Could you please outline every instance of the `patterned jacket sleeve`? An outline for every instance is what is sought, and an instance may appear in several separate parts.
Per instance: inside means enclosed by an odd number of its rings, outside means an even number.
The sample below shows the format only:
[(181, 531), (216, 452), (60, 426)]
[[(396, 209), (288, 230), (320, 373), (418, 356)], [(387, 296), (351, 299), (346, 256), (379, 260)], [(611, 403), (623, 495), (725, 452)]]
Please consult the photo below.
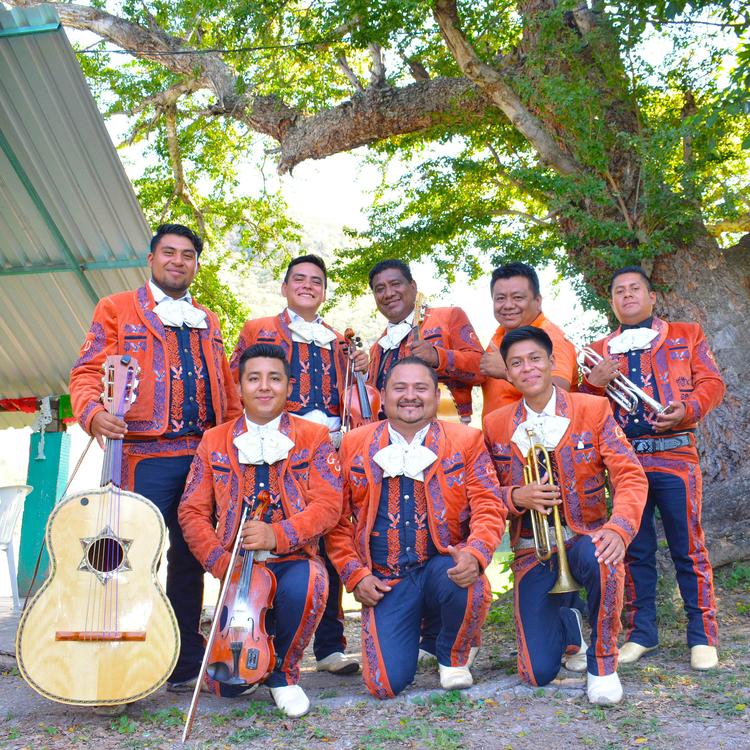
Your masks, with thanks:
[(117, 307), (110, 298), (104, 298), (96, 306), (89, 331), (81, 348), (79, 358), (73, 366), (71, 370), (69, 387), (73, 412), (83, 429), (90, 434), (91, 421), (97, 413), (105, 410), (100, 400), (102, 389), (102, 365), (108, 355), (117, 354), (118, 340)]
[(240, 358), (245, 349), (249, 347), (253, 342), (252, 323), (252, 319), (247, 319), (240, 333), (235, 347), (229, 360), (229, 366), (232, 380), (236, 384), (239, 380), (239, 373), (238, 371)]
[(325, 537), (326, 551), (330, 560), (338, 572), (347, 590), (350, 594), (362, 579), (371, 574), (370, 570), (357, 553), (355, 541), (355, 530), (353, 519), (351, 485), (349, 481), (349, 473), (351, 460), (347, 449), (350, 444), (345, 438), (340, 451), (341, 467), (343, 484), (342, 511), (337, 523)]
[(599, 451), (608, 471), (613, 494), (612, 501), (612, 513), (609, 520), (603, 527), (614, 531), (621, 536), (627, 547), (639, 529), (642, 513), (647, 499), (648, 489), (648, 482), (643, 469), (624, 433), (613, 417), (606, 403), (602, 401), (599, 423)]
[(484, 352), (472, 325), (464, 311), (457, 307), (447, 308), (450, 313), (448, 324), (451, 348), (449, 349), (436, 345), (438, 360), (437, 372), (440, 376), (461, 382), (467, 385), (481, 385), (485, 380), (479, 369), (480, 358)]
[(697, 333), (692, 349), (690, 362), (693, 385), (694, 390), (685, 402), (686, 412), (683, 424), (688, 425), (695, 424), (709, 412), (721, 403), (725, 392), (725, 385), (717, 366), (702, 329), (696, 325)]
[(502, 499), (497, 477), (491, 458), (485, 447), (481, 434), (477, 431), (473, 436), (465, 461), (466, 471), (466, 485), (471, 513), (470, 518), (470, 531), (465, 548), (477, 559), (483, 570), (489, 565), (504, 533), (507, 509)]
[(492, 423), (487, 416), (483, 422), (483, 431), (485, 438), (485, 446), (492, 460), (498, 481), (499, 487), (500, 498), (505, 508), (506, 517), (520, 517), (526, 510), (519, 511), (512, 502), (512, 491), (518, 486), (512, 484), (511, 467), (511, 460), (501, 460), (496, 452), (497, 448), (497, 443), (493, 441), (492, 436), (493, 432)]
[(215, 500), (213, 477), (206, 440), (202, 440), (192, 463), (186, 482), (186, 486), (178, 508), (178, 518), (186, 543), (195, 557), (205, 569), (217, 578), (223, 578), (231, 559), (231, 554), (223, 548), (214, 528)]
[(234, 419), (242, 413), (243, 407), (240, 398), (238, 386), (230, 367), (227, 357), (223, 354), (221, 362), (221, 371), (219, 374), (222, 380), (226, 395), (226, 412), (223, 416), (223, 421), (226, 422)]
[(308, 475), (307, 485), (304, 491), (306, 505), (303, 510), (280, 522), (271, 525), (276, 538), (276, 553), (283, 554), (292, 552), (319, 538), (335, 525), (341, 514), (342, 494), (342, 485), (339, 461), (336, 451), (329, 439), (325, 435), (317, 444), (311, 455), (311, 462)]

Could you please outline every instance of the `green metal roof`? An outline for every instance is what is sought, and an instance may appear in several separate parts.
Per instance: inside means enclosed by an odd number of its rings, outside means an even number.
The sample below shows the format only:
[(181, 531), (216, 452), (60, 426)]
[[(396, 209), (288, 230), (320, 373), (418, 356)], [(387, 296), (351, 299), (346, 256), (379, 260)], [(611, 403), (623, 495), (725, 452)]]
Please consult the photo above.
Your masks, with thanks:
[[(151, 233), (58, 17), (51, 5), (0, 11), (0, 399), (67, 393), (68, 374), (87, 330), (96, 301), (107, 294), (141, 285), (146, 277), (145, 258)], [(0, 414), (0, 426), (10, 423), (7, 415)]]

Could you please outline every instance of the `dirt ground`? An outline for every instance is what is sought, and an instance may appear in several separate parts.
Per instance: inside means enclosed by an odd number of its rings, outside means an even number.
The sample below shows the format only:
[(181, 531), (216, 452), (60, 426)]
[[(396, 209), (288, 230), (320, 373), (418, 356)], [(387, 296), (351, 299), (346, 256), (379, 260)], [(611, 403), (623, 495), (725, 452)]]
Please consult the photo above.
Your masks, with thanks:
[[(504, 594), (494, 605), (485, 630), (485, 640), (474, 670), (475, 685), (470, 691), (445, 693), (439, 689), (435, 664), (422, 667), (412, 688), (394, 701), (378, 702), (368, 696), (359, 675), (338, 678), (314, 672), (312, 657), (307, 654), (302, 682), (314, 705), (310, 714), (297, 722), (285, 719), (272, 706), (268, 691), (261, 688), (254, 697), (231, 700), (203, 697), (188, 749), (255, 748), (388, 750), (397, 748), (509, 750), (565, 750), (581, 748), (670, 750), (674, 748), (750, 748), (750, 564), (739, 564), (717, 572), (722, 647), (720, 668), (708, 673), (692, 672), (684, 639), (684, 616), (672, 583), (664, 584), (659, 603), (661, 645), (658, 653), (619, 671), (627, 695), (621, 705), (608, 709), (590, 706), (585, 697), (583, 677), (563, 671), (551, 686), (535, 690), (521, 685), (515, 673), (514, 638), (510, 599)], [(190, 696), (159, 691), (116, 719), (99, 718), (87, 711), (46, 702), (27, 687), (7, 658), (0, 680), (0, 746), (38, 750), (72, 748), (172, 748), (177, 746)], [(346, 620), (351, 652), (359, 651), (358, 619), (353, 615)]]

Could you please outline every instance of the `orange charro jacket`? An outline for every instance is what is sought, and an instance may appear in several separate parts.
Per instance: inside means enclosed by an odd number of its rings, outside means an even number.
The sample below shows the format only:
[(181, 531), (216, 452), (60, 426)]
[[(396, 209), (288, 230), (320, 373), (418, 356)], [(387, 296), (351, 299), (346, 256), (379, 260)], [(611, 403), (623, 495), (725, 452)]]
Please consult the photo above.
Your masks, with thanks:
[[(590, 395), (566, 392), (556, 388), (556, 415), (570, 418), (570, 424), (556, 448), (550, 454), (557, 469), (556, 483), (560, 488), (563, 502), (561, 508), (569, 528), (576, 533), (591, 533), (601, 528), (611, 529), (619, 534), (627, 546), (638, 531), (648, 491), (647, 477), (622, 430), (616, 423), (606, 399)], [(517, 426), (527, 419), (523, 399), (490, 413), (484, 420), (485, 439), (497, 472), (503, 500), (511, 519), (511, 545), (515, 545), (520, 537), (522, 511), (518, 510), (511, 501), (512, 488), (524, 485), (523, 472), (526, 458), (511, 440)], [(609, 480), (612, 494), (612, 514), (608, 514), (605, 492)]]
[[(672, 323), (653, 317), (651, 329), (658, 331), (658, 335), (643, 354), (649, 356), (651, 368), (646, 362), (645, 369), (653, 371), (655, 379), (654, 386), (656, 390), (654, 397), (665, 405), (672, 400), (685, 402), (686, 412), (683, 422), (674, 429), (681, 430), (694, 428), (702, 418), (722, 401), (725, 391), (725, 385), (700, 325), (688, 322)], [(628, 354), (610, 355), (608, 345), (610, 340), (621, 333), (623, 329), (619, 327), (606, 337), (591, 344), (591, 348), (604, 356), (614, 356), (618, 358), (620, 371), (628, 377)], [(604, 390), (592, 385), (584, 378), (580, 390), (604, 396)], [(621, 409), (613, 403), (613, 408)]]
[[(226, 573), (241, 516), (243, 465), (239, 461), (233, 439), (247, 430), (244, 415), (237, 419), (206, 431), (192, 463), (178, 511), (178, 518), (190, 550), (207, 571), (220, 579)], [(319, 537), (335, 524), (341, 513), (341, 483), (339, 461), (326, 428), (284, 412), (278, 429), (295, 443), (287, 458), (280, 462), (278, 478), (285, 519), (272, 525), (277, 543), (275, 553), (282, 554), (299, 551), (312, 557), (317, 554)]]
[[(128, 427), (128, 437), (155, 437), (167, 432), (170, 401), (170, 378), (167, 369), (164, 325), (153, 311), (155, 305), (148, 284), (136, 290), (119, 293), (104, 298), (96, 305), (91, 326), (70, 375), (70, 393), (73, 412), (84, 430), (89, 432), (92, 417), (104, 408), (99, 398), (102, 392), (102, 366), (107, 355), (114, 354), (131, 354), (141, 365), (136, 399), (125, 417)], [(207, 329), (199, 329), (202, 350), (207, 366), (214, 412), (217, 424), (237, 416), (242, 410), (238, 392), (230, 374), (217, 315), (194, 301), (194, 306), (206, 312)]]
[[(490, 458), (483, 443), (481, 432), (468, 426), (434, 420), (423, 444), (437, 455), (437, 459), (425, 472), (425, 492), (428, 509), (428, 523), (432, 540), (439, 552), (445, 554), (449, 545), (468, 550), (479, 562), (482, 569), (488, 566), (505, 530), (506, 508), (500, 497), (500, 490)], [(388, 421), (384, 421), (357, 428), (345, 435), (340, 450), (343, 485), (343, 510), (339, 522), (326, 536), (326, 550), (348, 591), (352, 591), (361, 580), (372, 572), (369, 539), (377, 515), (383, 480), (383, 470), (372, 458), (378, 451), (389, 444)]]

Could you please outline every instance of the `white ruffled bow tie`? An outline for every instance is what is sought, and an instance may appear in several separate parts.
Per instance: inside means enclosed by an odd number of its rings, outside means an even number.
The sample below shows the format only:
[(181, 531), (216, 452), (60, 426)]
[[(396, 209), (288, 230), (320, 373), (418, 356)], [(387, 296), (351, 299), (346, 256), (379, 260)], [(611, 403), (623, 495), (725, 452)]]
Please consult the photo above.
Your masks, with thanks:
[(412, 330), (413, 326), (407, 322), (403, 322), (398, 324), (388, 327), (386, 333), (378, 342), (382, 349), (386, 351), (397, 348), (403, 340)]
[(380, 450), (373, 456), (373, 460), (384, 470), (384, 477), (390, 477), (404, 476), (417, 481), (424, 481), (424, 471), (437, 459), (437, 455), (431, 450), (420, 444), (411, 443), (407, 445), (391, 444)]
[(531, 446), (531, 442), (527, 430), (531, 430), (535, 443), (539, 443), (549, 450), (555, 449), (567, 430), (570, 421), (567, 417), (542, 415), (543, 416), (530, 418), (518, 425), (511, 440), (519, 449), (523, 456), (527, 454)]
[(178, 300), (168, 298), (163, 300), (154, 307), (154, 312), (160, 319), (164, 325), (172, 327), (181, 327), (185, 325), (191, 328), (198, 328), (203, 329), (207, 328), (206, 317), (206, 312), (195, 307), (185, 298)]
[(302, 319), (296, 319), (289, 323), (289, 330), (303, 343), (314, 343), (316, 346), (329, 349), (331, 344), (336, 338), (336, 334), (331, 330), (325, 326), (319, 323), (306, 321)]
[(238, 450), (238, 456), (240, 463), (257, 465), (265, 463), (270, 464), (286, 459), (294, 443), (290, 438), (279, 431), (274, 429), (252, 429), (235, 437), (233, 442)]
[(632, 329), (628, 329), (610, 340), (608, 346), (609, 352), (614, 354), (625, 353), (636, 350), (643, 350), (647, 349), (652, 341), (658, 336), (658, 332), (650, 328), (636, 328)]

